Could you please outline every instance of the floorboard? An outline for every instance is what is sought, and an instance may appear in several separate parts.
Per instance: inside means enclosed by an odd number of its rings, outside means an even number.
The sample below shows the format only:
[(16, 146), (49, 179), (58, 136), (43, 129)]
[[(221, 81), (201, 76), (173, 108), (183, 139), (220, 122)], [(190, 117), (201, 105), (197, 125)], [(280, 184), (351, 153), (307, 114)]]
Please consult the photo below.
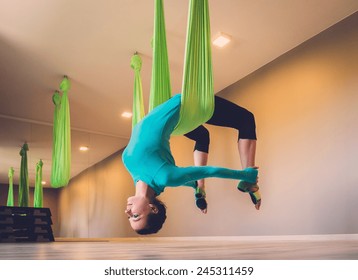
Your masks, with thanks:
[(254, 237), (186, 237), (168, 238), (152, 237), (142, 238), (80, 239), (56, 238), (56, 242), (30, 243), (0, 243), (1, 254), (0, 259), (5, 260), (149, 260), (257, 260), (358, 260), (358, 235), (325, 235), (323, 236)]

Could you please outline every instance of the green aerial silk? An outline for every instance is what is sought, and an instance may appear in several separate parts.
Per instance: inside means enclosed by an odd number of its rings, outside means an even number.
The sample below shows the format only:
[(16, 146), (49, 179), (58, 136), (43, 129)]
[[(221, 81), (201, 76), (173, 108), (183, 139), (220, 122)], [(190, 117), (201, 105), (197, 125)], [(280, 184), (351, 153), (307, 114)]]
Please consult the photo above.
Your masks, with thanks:
[(134, 70), (135, 76), (134, 86), (133, 97), (133, 104), (132, 127), (134, 127), (145, 115), (143, 96), (142, 84), (140, 74), (142, 63), (141, 57), (137, 54), (136, 54), (132, 56), (131, 61), (131, 66)]
[(163, 0), (155, 0), (154, 23), (154, 31), (152, 44), (153, 46), (152, 74), (150, 95), (149, 102), (149, 111), (168, 100), (172, 95), (171, 88), (169, 66), (165, 26)]
[(19, 197), (18, 202), (20, 207), (28, 207), (29, 205), (29, 188), (28, 173), (28, 169), (27, 152), (29, 149), (27, 143), (25, 143), (20, 151), (21, 159), (20, 171), (19, 186)]
[(36, 167), (36, 177), (35, 181), (34, 200), (34, 207), (38, 208), (42, 208), (43, 206), (43, 196), (42, 177), (42, 169), (43, 163), (41, 159), (37, 164)]
[(13, 188), (13, 184), (14, 168), (10, 166), (8, 174), (9, 180), (9, 187), (7, 201), (7, 206), (14, 206), (14, 199)]
[(180, 118), (179, 122), (173, 134), (178, 135), (188, 133), (203, 123), (210, 119), (214, 111), (214, 101), (213, 78), (212, 70), (211, 47), (209, 8), (208, 0), (190, 0), (186, 45), (184, 66), (182, 90), (182, 94)]
[[(212, 68), (210, 26), (209, 9), (208, 0), (190, 0), (185, 55), (183, 78), (180, 117), (179, 121), (173, 133), (175, 135), (181, 135), (189, 132), (210, 119), (214, 111), (214, 97)], [(169, 66), (165, 27), (164, 12), (163, 4), (162, 0), (155, 0), (153, 52), (152, 75), (150, 97), (149, 111), (166, 101), (171, 97), (171, 91)], [(142, 101), (134, 98), (133, 112), (136, 116)]]
[(70, 88), (70, 82), (66, 76), (60, 84), (60, 90), (63, 92), (62, 97), (57, 90), (53, 96), (53, 101), (55, 105), (53, 135), (52, 167), (51, 172), (51, 186), (56, 188), (68, 185), (70, 177), (71, 161), (71, 142), (70, 119), (70, 112), (68, 96), (68, 91)]

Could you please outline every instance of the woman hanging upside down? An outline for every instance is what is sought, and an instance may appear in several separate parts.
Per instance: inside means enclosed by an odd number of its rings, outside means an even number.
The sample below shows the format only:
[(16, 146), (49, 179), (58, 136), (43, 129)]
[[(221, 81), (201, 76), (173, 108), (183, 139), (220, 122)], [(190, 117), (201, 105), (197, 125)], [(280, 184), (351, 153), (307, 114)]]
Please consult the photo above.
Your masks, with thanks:
[(159, 232), (166, 218), (166, 206), (156, 198), (167, 187), (186, 186), (193, 187), (195, 191), (196, 203), (203, 213), (207, 211), (206, 207), (204, 178), (213, 177), (241, 180), (238, 185), (238, 190), (249, 193), (256, 209), (260, 209), (261, 201), (257, 184), (257, 177), (258, 171), (255, 165), (255, 154), (256, 144), (255, 121), (252, 113), (241, 107), (224, 99), (215, 96), (215, 108), (213, 116), (207, 123), (213, 125), (236, 128), (239, 132), (238, 148), (243, 170), (236, 170), (220, 167), (206, 166), (209, 147), (209, 133), (202, 125), (185, 136), (196, 141), (194, 152), (194, 162), (196, 166), (184, 167), (177, 167), (170, 150), (169, 139), (178, 122), (182, 95), (178, 94), (154, 109), (133, 128), (130, 140), (122, 155), (123, 162), (134, 180), (136, 189), (134, 196), (128, 198), (126, 211), (132, 228), (139, 234), (149, 234)]

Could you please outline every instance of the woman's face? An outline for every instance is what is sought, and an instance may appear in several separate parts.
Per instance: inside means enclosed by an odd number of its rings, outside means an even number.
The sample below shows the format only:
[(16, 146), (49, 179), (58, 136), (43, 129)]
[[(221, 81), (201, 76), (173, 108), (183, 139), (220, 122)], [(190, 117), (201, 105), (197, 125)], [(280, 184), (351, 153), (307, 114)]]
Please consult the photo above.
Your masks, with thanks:
[(140, 230), (145, 228), (147, 224), (147, 219), (149, 214), (154, 212), (153, 211), (153, 204), (150, 204), (148, 199), (146, 197), (138, 196), (132, 196), (127, 199), (127, 206), (125, 212), (127, 215), (131, 226), (135, 231)]

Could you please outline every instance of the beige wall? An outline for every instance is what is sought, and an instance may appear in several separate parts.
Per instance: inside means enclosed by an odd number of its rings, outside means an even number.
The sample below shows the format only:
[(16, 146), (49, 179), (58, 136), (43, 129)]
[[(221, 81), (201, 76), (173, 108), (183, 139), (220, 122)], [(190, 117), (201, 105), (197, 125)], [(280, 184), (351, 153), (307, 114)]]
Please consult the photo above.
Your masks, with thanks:
[[(195, 208), (192, 188), (168, 188), (161, 197), (168, 205), (168, 220), (158, 236), (244, 235), (328, 234), (358, 233), (357, 209), (358, 186), (358, 151), (357, 147), (358, 139), (358, 13), (350, 17), (228, 88), (219, 94), (251, 110), (256, 116), (258, 137), (257, 164), (260, 168), (260, 182), (263, 198), (262, 210), (256, 212), (247, 195), (236, 191), (236, 181), (217, 179), (207, 179), (209, 210), (208, 215), (203, 215)], [(133, 236), (123, 213), (127, 196), (133, 194), (133, 183), (122, 165), (119, 153), (90, 169), (71, 181), (70, 186), (62, 190), (59, 203), (59, 236), (74, 237), (108, 237)], [(211, 134), (210, 164), (234, 168), (241, 168), (236, 146), (236, 132), (223, 128), (209, 127)], [(183, 137), (172, 137), (172, 149), (178, 165), (191, 165), (193, 143)]]
[(59, 237), (87, 237), (100, 238), (121, 237), (134, 235), (130, 229), (124, 210), (126, 206), (126, 198), (133, 193), (133, 185), (130, 176), (126, 171), (121, 161), (121, 153), (118, 152), (101, 162), (91, 167), (72, 180), (68, 186), (62, 189), (59, 199)]
[(257, 163), (260, 167), (260, 180), (264, 199), (261, 213), (255, 219), (254, 234), (303, 234), (358, 233), (357, 205), (358, 191), (358, 176), (356, 170), (358, 161), (358, 12), (350, 18), (321, 34), (222, 92), (223, 95), (255, 111), (259, 138), (257, 156)]

